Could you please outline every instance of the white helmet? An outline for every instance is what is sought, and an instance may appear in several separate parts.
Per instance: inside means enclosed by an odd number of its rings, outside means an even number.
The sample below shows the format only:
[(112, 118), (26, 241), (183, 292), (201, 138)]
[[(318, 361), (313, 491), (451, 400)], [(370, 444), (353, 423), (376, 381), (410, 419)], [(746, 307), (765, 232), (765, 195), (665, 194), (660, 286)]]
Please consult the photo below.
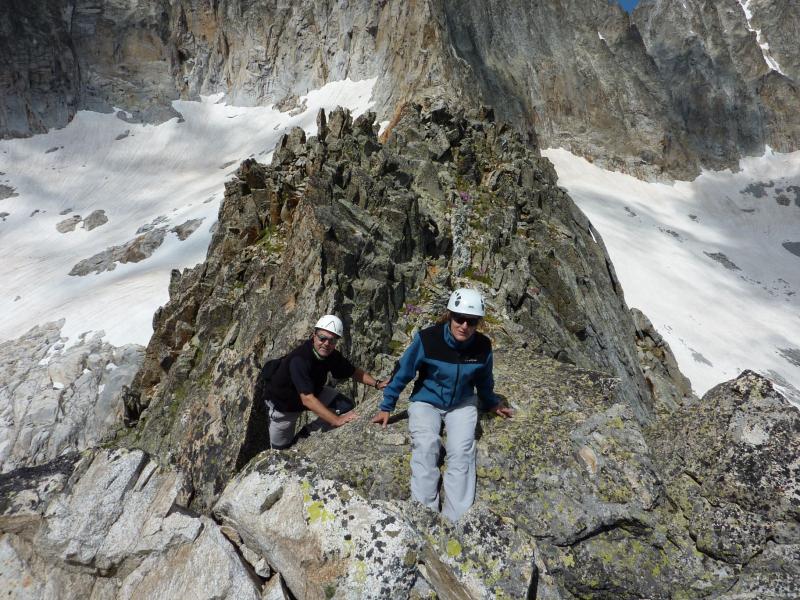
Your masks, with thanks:
[(315, 325), (315, 329), (323, 329), (332, 333), (341, 338), (343, 334), (343, 323), (337, 316), (328, 314), (321, 317)]
[(477, 290), (468, 288), (461, 288), (454, 291), (450, 297), (446, 308), (451, 312), (482, 317), (485, 315), (485, 308), (483, 296)]

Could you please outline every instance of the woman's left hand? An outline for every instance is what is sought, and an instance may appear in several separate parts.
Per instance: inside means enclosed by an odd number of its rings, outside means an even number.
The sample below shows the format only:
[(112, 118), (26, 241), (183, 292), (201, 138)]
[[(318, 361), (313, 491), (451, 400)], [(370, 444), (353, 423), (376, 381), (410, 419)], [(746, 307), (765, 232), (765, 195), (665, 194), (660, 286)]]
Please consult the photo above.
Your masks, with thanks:
[(513, 411), (511, 408), (503, 406), (499, 404), (498, 405), (490, 409), (490, 412), (504, 418), (513, 418)]
[(377, 415), (371, 419), (371, 423), (374, 423), (382, 425), (383, 429), (387, 428), (389, 417), (389, 412), (385, 411), (379, 411)]

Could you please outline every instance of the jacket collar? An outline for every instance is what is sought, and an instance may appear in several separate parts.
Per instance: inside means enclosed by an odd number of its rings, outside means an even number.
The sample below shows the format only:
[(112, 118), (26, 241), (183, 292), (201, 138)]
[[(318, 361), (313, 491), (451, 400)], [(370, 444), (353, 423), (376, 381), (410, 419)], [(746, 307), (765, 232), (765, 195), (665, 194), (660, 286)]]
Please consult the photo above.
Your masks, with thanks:
[(311, 339), (307, 339), (305, 343), (307, 347), (307, 351), (310, 356), (318, 362), (324, 362), (328, 357), (323, 357), (318, 354), (313, 345), (313, 341)]

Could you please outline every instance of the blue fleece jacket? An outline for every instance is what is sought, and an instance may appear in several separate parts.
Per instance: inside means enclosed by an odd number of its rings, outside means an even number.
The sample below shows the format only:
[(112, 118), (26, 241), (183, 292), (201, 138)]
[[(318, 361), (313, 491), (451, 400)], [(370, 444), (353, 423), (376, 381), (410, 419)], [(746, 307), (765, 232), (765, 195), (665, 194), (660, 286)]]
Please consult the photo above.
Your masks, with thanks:
[(500, 403), (494, 391), (492, 344), (487, 337), (477, 332), (465, 342), (458, 342), (452, 335), (447, 323), (425, 329), (415, 336), (412, 343), (403, 354), (390, 384), (385, 388), (380, 410), (390, 412), (394, 409), (399, 395), (408, 383), (419, 373), (410, 400), (426, 402), (440, 408), (448, 409), (458, 405), (477, 392), (483, 409), (488, 410)]

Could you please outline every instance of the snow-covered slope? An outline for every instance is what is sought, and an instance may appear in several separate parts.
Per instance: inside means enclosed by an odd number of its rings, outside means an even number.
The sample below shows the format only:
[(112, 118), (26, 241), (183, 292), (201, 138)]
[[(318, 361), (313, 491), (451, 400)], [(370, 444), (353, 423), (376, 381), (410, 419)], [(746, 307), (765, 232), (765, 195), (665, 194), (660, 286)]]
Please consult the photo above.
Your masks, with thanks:
[(641, 309), (670, 344), (683, 372), (689, 377), (696, 392), (701, 394), (716, 384), (734, 377), (747, 367), (759, 371), (779, 383), (799, 400), (800, 378), (800, 153), (779, 154), (768, 151), (763, 157), (742, 159), (739, 172), (705, 172), (693, 182), (677, 182), (673, 185), (644, 182), (620, 173), (605, 171), (562, 149), (549, 149), (544, 154), (555, 164), (561, 183), (603, 236), (630, 306)]
[[(184, 116), (181, 123), (177, 118), (158, 126), (130, 124), (115, 115), (82, 111), (67, 127), (27, 139), (0, 141), (0, 281), (4, 290), (0, 298), (0, 341), (15, 338), (35, 325), (63, 318), (67, 319), (62, 334), (75, 343), (82, 332), (103, 330), (110, 344), (147, 343), (152, 332), (151, 322), (154, 311), (166, 301), (170, 270), (193, 266), (204, 259), (225, 183), (243, 159), (253, 156), (264, 162), (282, 133), (298, 125), (312, 135), (316, 130), (315, 118), (319, 108), (349, 107), (355, 116), (368, 109), (375, 80), (334, 82), (300, 99), (300, 109), (284, 114), (270, 107), (248, 108), (229, 106), (210, 96), (202, 102), (174, 102), (173, 107)], [(69, 275), (77, 263), (140, 238), (117, 252), (117, 257), (141, 258), (143, 247), (157, 245), (151, 256), (136, 262), (113, 262), (113, 270), (92, 271), (85, 275)], [(200, 219), (199, 228), (187, 236)], [(103, 264), (102, 256), (92, 262)], [(150, 238), (141, 238), (150, 229)]]

